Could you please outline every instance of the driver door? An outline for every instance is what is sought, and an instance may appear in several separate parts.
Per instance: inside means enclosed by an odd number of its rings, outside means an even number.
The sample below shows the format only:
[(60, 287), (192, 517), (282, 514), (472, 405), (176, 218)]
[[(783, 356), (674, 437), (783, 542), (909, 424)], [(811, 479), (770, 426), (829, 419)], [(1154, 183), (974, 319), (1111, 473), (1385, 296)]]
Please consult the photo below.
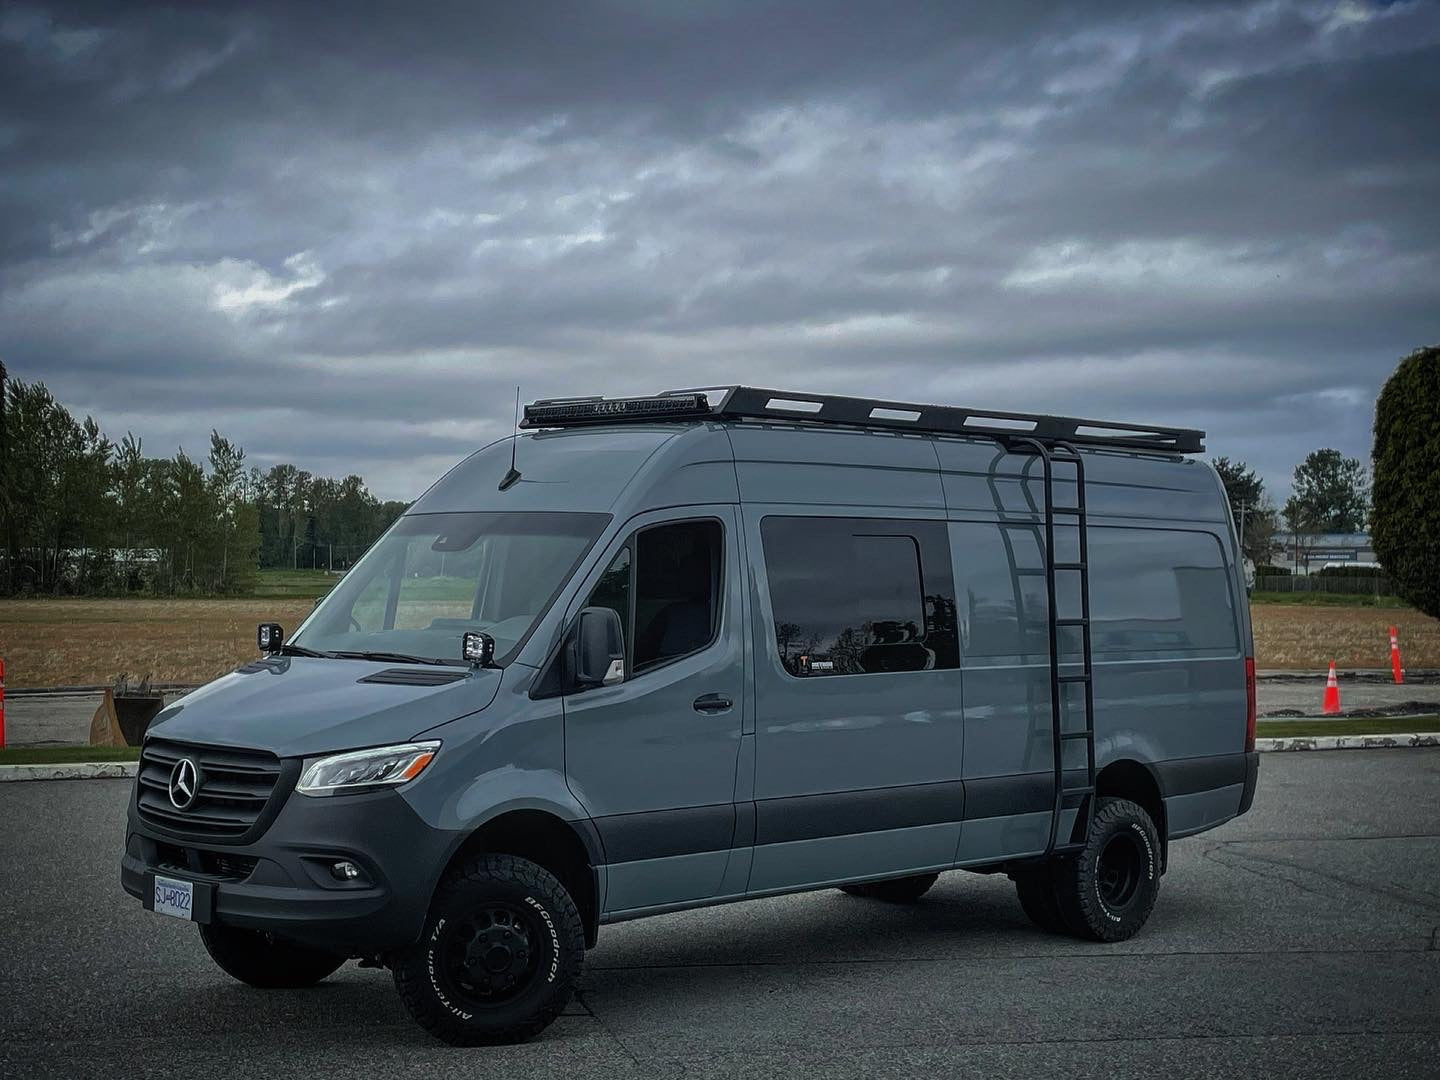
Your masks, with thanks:
[(723, 505), (656, 512), (637, 517), (626, 535), (608, 550), (568, 614), (572, 620), (584, 606), (609, 606), (619, 612), (625, 633), (625, 677), (621, 683), (570, 692), (564, 698), (567, 779), (574, 794), (591, 815), (604, 845), (608, 866), (605, 911), (611, 913), (702, 900), (722, 892), (735, 829), (734, 789), (745, 702), (744, 597), (735, 508)]

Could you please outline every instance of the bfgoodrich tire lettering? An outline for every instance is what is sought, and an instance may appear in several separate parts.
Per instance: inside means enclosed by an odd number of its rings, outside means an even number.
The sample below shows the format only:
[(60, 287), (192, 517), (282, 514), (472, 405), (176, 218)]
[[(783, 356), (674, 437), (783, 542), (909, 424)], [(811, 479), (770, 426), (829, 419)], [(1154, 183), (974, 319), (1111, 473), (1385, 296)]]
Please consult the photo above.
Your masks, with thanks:
[(413, 1019), (443, 1041), (462, 1046), (517, 1042), (532, 1038), (552, 1022), (570, 999), (584, 956), (583, 926), (576, 905), (559, 881), (542, 867), (512, 855), (483, 855), (469, 859), (446, 875), (436, 892), (420, 943), (398, 955), (393, 964), (394, 982)]
[(1060, 861), (1052, 869), (1059, 911), (1069, 929), (1076, 935), (1106, 942), (1122, 941), (1134, 935), (1147, 921), (1158, 895), (1160, 876), (1160, 844), (1156, 828), (1144, 809), (1132, 801), (1114, 798), (1101, 800), (1091, 822), (1083, 850)]

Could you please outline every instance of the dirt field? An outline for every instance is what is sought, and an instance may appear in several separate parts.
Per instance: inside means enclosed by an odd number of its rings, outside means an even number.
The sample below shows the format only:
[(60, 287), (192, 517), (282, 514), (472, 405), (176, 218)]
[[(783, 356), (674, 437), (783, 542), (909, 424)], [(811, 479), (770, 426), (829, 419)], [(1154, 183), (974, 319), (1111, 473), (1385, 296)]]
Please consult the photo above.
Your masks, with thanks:
[(1390, 665), (1388, 627), (1397, 626), (1404, 665), (1409, 669), (1440, 668), (1440, 622), (1409, 608), (1325, 607), (1275, 604), (1253, 606), (1252, 617), (1257, 653), (1257, 666), (1261, 669), (1321, 669), (1333, 660), (1341, 667), (1384, 668)]
[(275, 621), (292, 631), (312, 608), (311, 600), (104, 600), (0, 600), (0, 657), (5, 660), (7, 688), (104, 684), (124, 672), (134, 678), (148, 675), (156, 682), (200, 683), (215, 677), (256, 656), (255, 629), (260, 621)]
[[(6, 683), (10, 688), (104, 684), (122, 673), (159, 682), (201, 683), (255, 656), (254, 636), (256, 623), (273, 619), (292, 631), (312, 608), (311, 600), (115, 600), (0, 600), (0, 655), (6, 663)], [(1396, 623), (1407, 668), (1440, 668), (1440, 623), (1409, 609), (1258, 605), (1253, 608), (1258, 668), (1320, 670), (1333, 658), (1341, 667), (1383, 668), (1389, 665), (1388, 626)]]

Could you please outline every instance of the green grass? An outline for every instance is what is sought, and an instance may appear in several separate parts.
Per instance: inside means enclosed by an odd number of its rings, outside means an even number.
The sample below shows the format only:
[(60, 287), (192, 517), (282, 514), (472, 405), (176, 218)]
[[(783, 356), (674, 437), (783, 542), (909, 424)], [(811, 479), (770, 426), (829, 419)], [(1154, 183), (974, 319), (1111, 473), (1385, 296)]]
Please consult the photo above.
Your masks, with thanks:
[(1340, 718), (1332, 720), (1302, 719), (1277, 719), (1257, 721), (1257, 736), (1261, 738), (1404, 734), (1440, 731), (1440, 715), (1378, 718)]
[(133, 761), (138, 759), (139, 747), (114, 747), (62, 746), (58, 747), (21, 747), (0, 749), (0, 765), (37, 765), (100, 762)]
[(268, 569), (259, 571), (253, 597), (263, 599), (311, 599), (323, 596), (340, 580), (340, 575), (321, 570), (300, 570)]
[(1395, 596), (1375, 596), (1369, 594), (1258, 592), (1250, 594), (1251, 605), (1262, 604), (1333, 607), (1409, 607), (1406, 602)]

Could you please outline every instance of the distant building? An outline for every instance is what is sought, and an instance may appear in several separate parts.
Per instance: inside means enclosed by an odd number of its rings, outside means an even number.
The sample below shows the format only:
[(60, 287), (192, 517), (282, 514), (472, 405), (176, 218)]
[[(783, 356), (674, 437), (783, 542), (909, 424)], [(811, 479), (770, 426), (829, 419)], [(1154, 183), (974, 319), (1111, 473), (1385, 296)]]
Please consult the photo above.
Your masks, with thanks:
[(1295, 534), (1279, 533), (1274, 538), (1279, 548), (1273, 561), (1274, 565), (1286, 568), (1297, 574), (1316, 572), (1328, 564), (1354, 565), (1361, 566), (1369, 564), (1378, 568), (1378, 561), (1369, 535), (1364, 533), (1338, 533), (1302, 534), (1297, 538)]

